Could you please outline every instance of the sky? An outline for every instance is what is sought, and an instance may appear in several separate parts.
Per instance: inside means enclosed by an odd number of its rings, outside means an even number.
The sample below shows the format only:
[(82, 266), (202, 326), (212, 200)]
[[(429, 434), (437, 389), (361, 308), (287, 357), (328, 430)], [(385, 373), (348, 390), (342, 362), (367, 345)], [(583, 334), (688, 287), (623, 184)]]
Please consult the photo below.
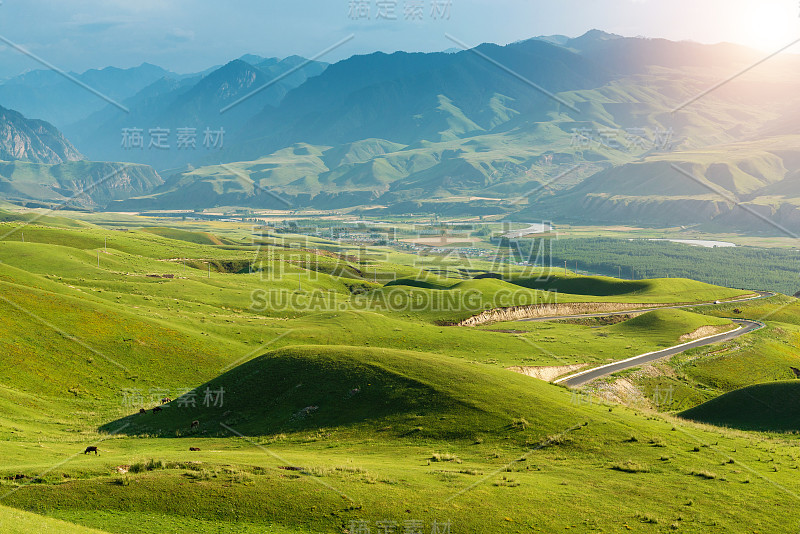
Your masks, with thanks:
[[(77, 72), (111, 65), (126, 68), (149, 62), (179, 73), (197, 72), (249, 53), (270, 57), (283, 57), (294, 54), (311, 57), (328, 51), (318, 59), (331, 62), (351, 56), (379, 51), (439, 51), (458, 46), (449, 37), (470, 46), (486, 42), (503, 44), (540, 35), (562, 34), (574, 37), (594, 28), (627, 36), (657, 37), (706, 43), (735, 42), (772, 53), (800, 37), (800, 2), (793, 0), (301, 0), (1, 0), (0, 5), (0, 41), (15, 43), (60, 69)], [(12, 47), (0, 45), (0, 79), (43, 66)], [(787, 52), (800, 53), (800, 44)]]

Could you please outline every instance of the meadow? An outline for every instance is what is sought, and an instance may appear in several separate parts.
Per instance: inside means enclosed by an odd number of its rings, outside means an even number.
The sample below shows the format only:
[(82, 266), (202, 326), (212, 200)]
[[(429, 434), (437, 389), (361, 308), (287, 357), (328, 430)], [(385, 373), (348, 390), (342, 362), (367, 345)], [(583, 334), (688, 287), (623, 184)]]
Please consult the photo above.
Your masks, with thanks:
[[(793, 518), (799, 461), (792, 419), (775, 429), (722, 428), (708, 415), (695, 421), (656, 406), (628, 406), (512, 372), (507, 367), (605, 363), (675, 344), (702, 328), (730, 329), (730, 317), (762, 318), (769, 328), (732, 342), (729, 357), (715, 359), (712, 346), (658, 365), (682, 365), (682, 373), (649, 380), (681, 380), (690, 393), (713, 380), (702, 401), (761, 382), (785, 383), (797, 347), (800, 312), (795, 299), (782, 296), (715, 306), (658, 310), (607, 323), (592, 320), (497, 323), (461, 328), (453, 323), (502, 304), (533, 306), (541, 303), (665, 305), (703, 303), (740, 298), (752, 293), (683, 279), (619, 280), (509, 265), (499, 278), (491, 262), (425, 258), (377, 246), (352, 247), (321, 238), (260, 232), (245, 224), (219, 224), (219, 231), (187, 223), (168, 228), (144, 221), (107, 227), (55, 216), (34, 221), (9, 214), (0, 226), (0, 531), (11, 532), (361, 532), (392, 528), (398, 532), (611, 532), (629, 529), (636, 532), (782, 532), (800, 527)], [(87, 446), (98, 446), (99, 454), (82, 454)], [(737, 410), (722, 411), (704, 407), (719, 417)], [(769, 395), (795, 395), (790, 388)]]

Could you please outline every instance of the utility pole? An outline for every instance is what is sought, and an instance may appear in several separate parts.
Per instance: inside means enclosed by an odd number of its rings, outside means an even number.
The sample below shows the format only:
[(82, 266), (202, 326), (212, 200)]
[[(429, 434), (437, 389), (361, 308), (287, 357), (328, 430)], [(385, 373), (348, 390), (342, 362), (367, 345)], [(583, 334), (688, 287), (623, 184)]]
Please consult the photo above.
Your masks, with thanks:
[(207, 264), (208, 270), (207, 278), (211, 279), (210, 278), (210, 262)]
[(23, 244), (25, 242), (24, 237), (24, 232), (22, 232), (21, 235), (22, 240)]
[(567, 276), (567, 262), (565, 259), (564, 265), (564, 269), (565, 277)]
[(100, 251), (98, 251), (97, 254), (97, 266), (99, 269), (100, 265)]
[(104, 240), (104, 252), (108, 253), (107, 252), (107, 237), (105, 237)]
[(618, 278), (619, 279), (621, 279), (621, 266), (618, 266), (619, 273)]

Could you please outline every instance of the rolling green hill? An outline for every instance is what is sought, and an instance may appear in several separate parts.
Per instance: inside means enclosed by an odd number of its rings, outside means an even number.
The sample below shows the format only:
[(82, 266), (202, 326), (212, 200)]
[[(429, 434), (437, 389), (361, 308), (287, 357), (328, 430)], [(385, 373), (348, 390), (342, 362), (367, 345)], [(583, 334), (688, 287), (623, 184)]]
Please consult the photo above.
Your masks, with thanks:
[[(537, 432), (550, 434), (568, 426), (577, 415), (564, 411), (558, 396), (564, 392), (549, 392), (545, 383), (533, 384), (523, 376), (426, 353), (360, 347), (307, 345), (300, 347), (288, 347), (262, 355), (196, 388), (198, 392), (215, 391), (222, 385), (228, 390), (224, 406), (210, 408), (200, 403), (195, 407), (182, 407), (177, 399), (165, 407), (166, 413), (139, 415), (108, 423), (104, 429), (110, 431), (126, 423), (132, 423), (123, 432), (130, 433), (173, 435), (186, 429), (194, 418), (202, 422), (197, 432), (226, 433), (221, 423), (236, 428), (238, 432), (256, 436), (317, 429), (330, 431), (352, 429), (365, 434), (383, 429), (387, 436), (445, 440), (468, 440), (485, 433), (494, 434), (512, 428), (513, 418), (524, 417)], [(527, 396), (536, 399), (537, 409), (518, 400)], [(502, 396), (495, 393), (502, 388)]]
[(669, 310), (657, 310), (643, 314), (621, 323), (610, 326), (608, 330), (624, 336), (628, 336), (642, 330), (653, 332), (658, 332), (666, 337), (678, 338), (682, 334), (691, 333), (704, 326), (732, 328), (734, 326), (729, 320), (701, 315), (681, 310), (667, 309)]
[(720, 426), (745, 430), (772, 432), (796, 432), (800, 430), (800, 382), (778, 382), (756, 385), (732, 391), (693, 408), (680, 413), (681, 417), (694, 421)]

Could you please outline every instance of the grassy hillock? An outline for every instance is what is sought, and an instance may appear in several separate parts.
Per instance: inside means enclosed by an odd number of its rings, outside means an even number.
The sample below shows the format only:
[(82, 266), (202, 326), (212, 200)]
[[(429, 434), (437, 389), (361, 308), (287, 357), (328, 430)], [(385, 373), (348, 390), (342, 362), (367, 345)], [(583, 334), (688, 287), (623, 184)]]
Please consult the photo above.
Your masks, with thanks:
[(683, 418), (713, 425), (746, 430), (769, 432), (800, 432), (800, 381), (776, 382), (751, 386), (732, 391), (678, 414)]
[[(332, 430), (356, 427), (361, 434), (382, 430), (386, 436), (457, 440), (472, 440), (484, 434), (499, 435), (520, 426), (539, 433), (554, 433), (579, 417), (566, 408), (569, 394), (503, 370), (466, 363), (456, 359), (418, 352), (343, 346), (303, 346), (283, 348), (258, 357), (198, 387), (196, 391), (217, 390), (223, 384), (228, 391), (224, 406), (210, 409), (206, 406), (187, 407), (176, 401), (164, 407), (167, 413), (137, 415), (105, 425), (109, 431), (125, 423), (132, 423), (124, 432), (172, 435), (185, 432), (193, 419), (202, 421), (198, 431), (225, 435), (224, 423), (247, 435), (262, 435), (309, 430)], [(524, 417), (526, 424), (515, 425), (514, 421)]]
[(625, 336), (632, 335), (642, 331), (658, 332), (666, 338), (676, 338), (695, 331), (703, 327), (734, 327), (733, 323), (727, 319), (706, 316), (678, 309), (657, 310), (643, 314), (618, 324), (607, 327), (609, 331)]

